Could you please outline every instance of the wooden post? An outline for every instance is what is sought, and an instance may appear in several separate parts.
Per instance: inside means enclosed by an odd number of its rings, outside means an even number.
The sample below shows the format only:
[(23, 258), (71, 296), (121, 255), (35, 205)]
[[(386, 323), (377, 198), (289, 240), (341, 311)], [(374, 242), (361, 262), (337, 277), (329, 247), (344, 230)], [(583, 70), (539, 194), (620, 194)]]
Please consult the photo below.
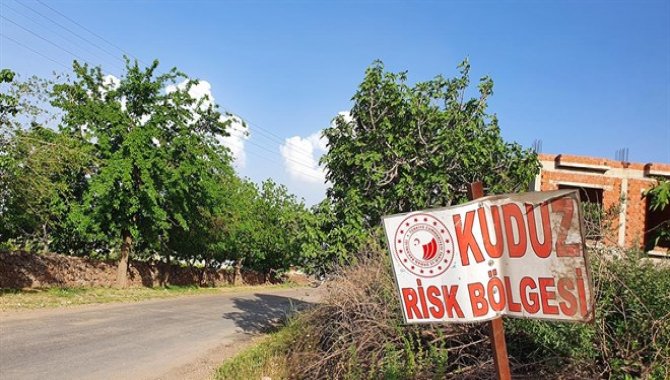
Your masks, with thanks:
[[(489, 332), (494, 360), (494, 364), (496, 368), (497, 376), (498, 380), (510, 380), (511, 376), (507, 351), (502, 317), (498, 317), (489, 322), (490, 331)], [(484, 195), (482, 182), (473, 182), (468, 185), (468, 196), (470, 200), (474, 200), (483, 197)]]

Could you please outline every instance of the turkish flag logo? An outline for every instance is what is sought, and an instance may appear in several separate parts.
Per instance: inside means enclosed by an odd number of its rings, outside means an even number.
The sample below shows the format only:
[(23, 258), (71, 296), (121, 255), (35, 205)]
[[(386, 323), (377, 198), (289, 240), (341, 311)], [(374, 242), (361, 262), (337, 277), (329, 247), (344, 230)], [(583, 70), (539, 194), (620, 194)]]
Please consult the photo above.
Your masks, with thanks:
[(429, 243), (425, 244), (422, 245), (423, 251), (423, 259), (428, 261), (432, 259), (436, 256), (437, 252), (437, 243), (434, 237)]

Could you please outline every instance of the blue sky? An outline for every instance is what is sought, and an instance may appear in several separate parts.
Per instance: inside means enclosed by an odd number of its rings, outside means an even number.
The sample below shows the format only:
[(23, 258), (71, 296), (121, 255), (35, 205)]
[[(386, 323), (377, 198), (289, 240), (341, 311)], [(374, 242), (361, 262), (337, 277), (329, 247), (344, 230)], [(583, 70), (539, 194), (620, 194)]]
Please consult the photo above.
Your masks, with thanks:
[[(670, 1), (551, 1), (473, 2), (295, 1), (218, 2), (214, 1), (48, 1), (0, 0), (0, 67), (10, 67), (24, 76), (66, 70), (58, 64), (69, 65), (76, 55), (117, 75), (120, 71), (120, 48), (147, 63), (157, 57), (163, 67), (176, 66), (191, 76), (208, 82), (216, 102), (249, 121), (250, 137), (241, 142), (246, 157), (238, 172), (255, 180), (272, 177), (312, 204), (323, 198), (324, 188), (309, 151), (318, 157), (320, 143), (315, 136), (339, 112), (350, 109), (350, 100), (368, 65), (375, 59), (383, 60), (390, 71), (409, 70), (410, 81), (425, 80), (438, 74), (455, 75), (457, 64), (467, 56), (472, 64), (473, 78), (489, 74), (496, 82), (489, 109), (498, 115), (504, 137), (529, 147), (535, 139), (542, 139), (545, 153), (569, 153), (613, 158), (616, 149), (629, 147), (631, 161), (670, 163)], [(7, 20), (14, 22), (61, 47), (54, 46)], [(20, 45), (16, 41), (60, 63), (56, 64)], [(76, 21), (80, 26), (49, 9), (45, 4)], [(50, 22), (47, 18), (69, 28), (75, 35)], [(99, 39), (81, 26), (103, 37), (114, 46)], [(280, 145), (296, 148), (282, 151)]]

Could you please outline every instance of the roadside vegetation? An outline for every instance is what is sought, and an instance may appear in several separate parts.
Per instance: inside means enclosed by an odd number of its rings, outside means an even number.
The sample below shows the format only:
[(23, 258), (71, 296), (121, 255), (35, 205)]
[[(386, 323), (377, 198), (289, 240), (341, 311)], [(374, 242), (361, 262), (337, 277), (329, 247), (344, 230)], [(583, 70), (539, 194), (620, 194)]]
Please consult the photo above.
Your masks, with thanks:
[[(337, 379), (419, 379), (438, 378), (471, 379), (491, 378), (494, 372), (486, 324), (407, 326), (403, 324), (397, 292), (379, 225), (383, 215), (461, 203), (467, 200), (467, 184), (482, 180), (489, 194), (521, 191), (526, 189), (539, 168), (535, 153), (502, 139), (496, 115), (486, 114), (487, 100), (493, 91), (493, 82), (485, 76), (478, 85), (479, 96), (469, 99), (469, 63), (463, 62), (458, 77), (449, 79), (439, 76), (429, 81), (408, 85), (406, 73), (388, 73), (380, 62), (369, 68), (354, 98), (350, 118), (339, 116), (333, 126), (323, 131), (329, 142), (329, 150), (323, 157), (331, 184), (325, 204), (333, 211), (326, 237), (337, 243), (333, 256), (347, 258), (349, 264), (336, 273), (327, 284), (329, 291), (321, 304), (295, 318), (288, 327), (222, 366), (217, 375), (224, 379), (260, 378)], [(596, 321), (592, 324), (551, 323), (507, 318), (505, 325), (511, 364), (515, 376), (534, 378), (559, 378), (668, 379), (670, 371), (670, 269), (640, 260), (640, 253), (594, 248), (590, 257), (596, 289)], [(593, 228), (599, 237), (609, 225), (600, 220)]]
[(302, 318), (293, 318), (288, 321), (286, 325), (277, 331), (256, 341), (253, 346), (236, 355), (233, 359), (226, 361), (216, 372), (214, 376), (217, 379), (261, 379), (265, 377), (272, 379), (287, 379), (292, 377), (293, 371), (290, 365), (287, 353), (291, 351), (294, 344), (299, 341), (299, 336), (304, 332), (305, 322)]
[(73, 76), (57, 76), (51, 79), (33, 78), (22, 79), (3, 68), (0, 81), (0, 251), (49, 252), (118, 261), (117, 287), (127, 287), (127, 273), (130, 260), (148, 260), (211, 268), (233, 265), (267, 274), (278, 274), (297, 264), (307, 271), (324, 270), (319, 211), (309, 209), (283, 186), (269, 179), (258, 185), (237, 175), (233, 169), (231, 152), (222, 141), (231, 134), (248, 134), (243, 121), (234, 115), (220, 111), (208, 95), (197, 95), (199, 82), (174, 69), (159, 74), (158, 60), (145, 68), (127, 59), (125, 76), (118, 78), (104, 74), (102, 68), (73, 63)]
[[(2, 70), (0, 105), (0, 251), (18, 249), (118, 260), (117, 287), (126, 287), (129, 260), (154, 260), (213, 268), (231, 265), (276, 274), (296, 265), (309, 274), (326, 275), (329, 291), (323, 303), (301, 314), (282, 329), (220, 368), (216, 376), (227, 379), (271, 378), (346, 379), (482, 378), (492, 376), (492, 362), (485, 325), (404, 326), (380, 227), (384, 215), (466, 202), (468, 184), (481, 180), (487, 194), (526, 191), (540, 169), (536, 152), (503, 139), (497, 116), (486, 109), (493, 92), (493, 80), (484, 76), (472, 87), (469, 62), (463, 61), (455, 78), (438, 77), (410, 84), (406, 72), (388, 72), (380, 61), (370, 65), (353, 97), (350, 113), (338, 115), (323, 133), (329, 148), (321, 159), (329, 186), (326, 199), (311, 208), (270, 179), (258, 185), (235, 174), (231, 153), (220, 141), (231, 133), (247, 133), (242, 119), (222, 111), (206, 96), (194, 96), (198, 81), (174, 69), (159, 74), (157, 60), (146, 68), (128, 60), (122, 79), (104, 75), (102, 69), (73, 62), (74, 77), (18, 80), (11, 71)], [(506, 320), (507, 339), (514, 373), (535, 378), (670, 378), (670, 270), (640, 261), (638, 253), (598, 250), (591, 254), (597, 301), (595, 324), (548, 323), (522, 320)], [(43, 294), (59, 302), (111, 300), (117, 296), (158, 297), (219, 290), (169, 288), (128, 290), (46, 290)], [(668, 206), (666, 183), (648, 193), (660, 207)], [(608, 228), (600, 219), (603, 210), (595, 210), (595, 228)], [(5, 293), (0, 299), (27, 298), (32, 295)]]
[[(406, 326), (402, 321), (400, 306), (387, 254), (378, 248), (366, 252), (367, 259), (341, 273), (327, 285), (330, 291), (321, 304), (295, 318), (283, 329), (227, 362), (217, 371), (220, 379), (281, 378), (315, 379), (429, 379), (433, 378), (474, 379), (490, 378), (494, 371), (486, 324)], [(611, 251), (594, 251), (590, 254), (596, 290), (596, 321), (592, 324), (557, 323), (515, 319), (505, 319), (507, 343), (513, 375), (520, 377), (574, 379), (668, 379), (670, 373), (670, 268), (639, 260), (637, 253), (621, 251), (614, 258)]]
[(284, 284), (249, 286), (202, 287), (192, 286), (171, 286), (150, 288), (146, 287), (122, 289), (110, 288), (85, 288), (87, 287), (32, 289), (28, 290), (0, 289), (0, 312), (10, 312), (28, 310), (67, 307), (82, 305), (127, 302), (135, 302), (153, 299), (171, 298), (185, 296), (232, 293), (239, 291), (247, 291), (255, 289), (264, 289), (286, 288), (295, 286), (289, 282)]

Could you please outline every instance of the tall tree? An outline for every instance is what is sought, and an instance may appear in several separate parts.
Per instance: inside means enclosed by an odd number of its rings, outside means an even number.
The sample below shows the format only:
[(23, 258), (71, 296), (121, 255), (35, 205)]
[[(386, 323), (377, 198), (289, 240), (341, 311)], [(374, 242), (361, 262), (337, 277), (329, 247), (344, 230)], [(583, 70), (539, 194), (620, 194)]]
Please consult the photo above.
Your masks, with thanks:
[(0, 99), (0, 194), (0, 242), (14, 241), (23, 249), (34, 248), (49, 249), (53, 240), (66, 225), (69, 206), (75, 199), (84, 179), (83, 169), (90, 158), (77, 142), (49, 128), (60, 115), (49, 108), (48, 103), (53, 81), (35, 77), (22, 80), (5, 68), (0, 73), (0, 82), (5, 82)]
[(297, 262), (300, 249), (299, 232), (302, 226), (302, 221), (308, 212), (303, 204), (294, 195), (289, 193), (286, 187), (268, 179), (262, 183), (251, 203), (251, 213), (245, 215), (245, 219), (239, 227), (239, 232), (237, 236), (242, 244), (237, 245), (245, 265), (251, 268), (267, 273), (273, 270), (283, 271)]
[(188, 92), (196, 83), (175, 69), (163, 74), (157, 74), (158, 61), (143, 69), (138, 63), (127, 60), (125, 75), (119, 79), (104, 75), (100, 67), (91, 67), (74, 62), (75, 81), (54, 86), (54, 105), (64, 111), (62, 130), (80, 141), (90, 149), (96, 161), (89, 171), (90, 179), (81, 204), (73, 213), (73, 217), (83, 229), (112, 241), (118, 248), (120, 257), (117, 274), (117, 285), (125, 288), (129, 258), (133, 249), (159, 249), (168, 231), (175, 226), (188, 230), (198, 207), (208, 208), (208, 192), (213, 177), (230, 170), (229, 152), (217, 142), (217, 136), (225, 136), (228, 123), (208, 97), (195, 99)]
[(66, 238), (61, 234), (68, 226), (68, 214), (72, 203), (77, 201), (85, 184), (85, 169), (90, 162), (90, 156), (72, 139), (53, 130), (36, 125), (26, 129), (17, 129), (0, 149), (0, 178), (2, 178), (4, 190), (0, 199), (2, 206), (0, 210), (0, 242), (15, 238), (23, 249), (39, 246), (44, 251), (49, 250), (52, 240)]
[[(18, 113), (19, 109), (18, 99), (10, 93), (6, 93), (4, 91), (0, 93), (0, 126), (3, 127), (3, 133), (5, 128), (11, 124), (10, 119)], [(5, 84), (10, 84), (14, 81), (15, 73), (8, 69), (0, 69), (0, 85)]]
[(493, 90), (493, 81), (485, 76), (478, 84), (479, 96), (468, 99), (466, 95), (470, 83), (468, 62), (464, 61), (460, 66), (460, 75), (451, 79), (438, 76), (431, 80), (408, 85), (406, 72), (396, 73), (385, 72), (382, 62), (376, 62), (366, 70), (364, 79), (354, 96), (350, 119), (339, 115), (334, 124), (323, 132), (329, 143), (329, 151), (321, 158), (327, 169), (327, 178), (333, 185), (328, 191), (339, 223), (331, 234), (344, 251), (355, 249), (365, 238), (364, 229), (378, 226), (382, 215), (438, 206), (445, 206), (466, 200), (466, 184), (475, 181), (483, 181), (489, 194), (526, 189), (540, 168), (536, 155), (517, 144), (505, 142), (501, 135), (497, 117), (487, 113), (487, 101)]

